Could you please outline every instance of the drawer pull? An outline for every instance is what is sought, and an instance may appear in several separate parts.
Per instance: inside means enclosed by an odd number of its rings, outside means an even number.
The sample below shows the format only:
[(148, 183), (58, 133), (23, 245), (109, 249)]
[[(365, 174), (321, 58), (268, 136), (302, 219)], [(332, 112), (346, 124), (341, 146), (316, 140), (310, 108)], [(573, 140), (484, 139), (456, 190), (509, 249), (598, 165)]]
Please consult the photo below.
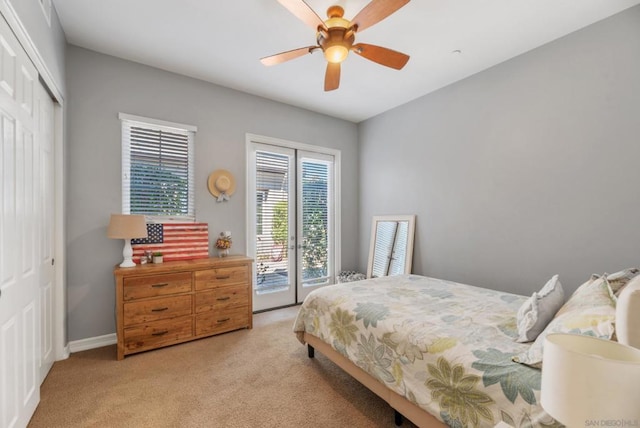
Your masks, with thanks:
[(223, 319), (217, 320), (217, 322), (218, 324), (226, 322), (230, 320), (230, 318), (225, 318)]
[(167, 330), (163, 330), (165, 331), (156, 332), (152, 333), (152, 336), (161, 336), (166, 334), (170, 331)]
[(154, 312), (161, 312), (165, 311), (169, 309), (168, 307), (165, 307), (161, 308), (155, 308), (150, 311)]
[(227, 296), (226, 297), (222, 297), (216, 299), (219, 301), (223, 301), (230, 300), (231, 297)]
[(167, 283), (162, 283), (160, 284), (154, 284), (153, 283), (152, 288), (160, 288), (170, 285)]
[(225, 276), (216, 276), (216, 279), (219, 280), (229, 279), (232, 276), (228, 275), (223, 275)]

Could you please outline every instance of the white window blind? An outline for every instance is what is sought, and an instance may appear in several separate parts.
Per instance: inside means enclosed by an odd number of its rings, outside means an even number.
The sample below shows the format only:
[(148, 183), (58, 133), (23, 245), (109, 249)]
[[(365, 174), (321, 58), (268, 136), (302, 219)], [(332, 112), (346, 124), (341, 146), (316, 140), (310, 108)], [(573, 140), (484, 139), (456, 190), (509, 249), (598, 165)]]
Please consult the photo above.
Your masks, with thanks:
[(196, 128), (192, 126), (177, 124), (123, 114), (119, 114), (122, 121), (122, 169), (123, 175), (122, 184), (123, 214), (142, 214), (156, 220), (170, 220), (195, 221), (194, 180), (194, 139)]
[(397, 223), (397, 230), (395, 234), (395, 241), (393, 246), (392, 257), (389, 264), (388, 276), (400, 275), (405, 272), (405, 262), (407, 258), (407, 247), (408, 243), (407, 240), (409, 232), (408, 231), (408, 221), (402, 221)]
[(389, 269), (393, 254), (394, 245), (396, 238), (398, 223), (391, 221), (386, 221), (384, 222), (378, 222), (376, 230), (375, 243), (372, 272), (372, 277), (388, 276)]

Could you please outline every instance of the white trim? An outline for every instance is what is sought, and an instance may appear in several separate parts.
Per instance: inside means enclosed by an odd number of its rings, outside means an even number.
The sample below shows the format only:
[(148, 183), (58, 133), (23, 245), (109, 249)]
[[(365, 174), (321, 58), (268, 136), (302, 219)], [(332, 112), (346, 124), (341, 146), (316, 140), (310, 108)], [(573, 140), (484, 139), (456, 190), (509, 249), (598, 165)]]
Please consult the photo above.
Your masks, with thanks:
[(49, 27), (51, 27), (51, 20), (52, 4), (52, 0), (39, 0), (40, 5), (46, 21)]
[(246, 136), (246, 147), (248, 148), (250, 143), (268, 144), (300, 150), (309, 151), (332, 155), (336, 157), (340, 156), (341, 152), (340, 150), (319, 146), (302, 143), (270, 137), (247, 133)]
[(28, 33), (13, 6), (9, 0), (0, 0), (0, 11), (19, 41), (25, 51), (35, 66), (50, 92), (58, 103), (63, 104), (64, 97), (53, 76)]
[(66, 325), (67, 321), (66, 302), (66, 253), (65, 224), (66, 208), (64, 203), (65, 199), (65, 145), (63, 125), (63, 119), (64, 111), (62, 105), (55, 103), (54, 108), (54, 197), (54, 233), (55, 245), (54, 249), (55, 265), (54, 313), (54, 324), (53, 339), (54, 357), (56, 361), (65, 359), (69, 357), (69, 349), (66, 339)]
[(71, 353), (74, 353), (83, 351), (112, 345), (117, 343), (117, 338), (116, 333), (113, 333), (105, 335), (99, 336), (73, 341), (69, 342), (69, 349)]
[(121, 120), (125, 120), (139, 123), (148, 125), (148, 124), (185, 131), (197, 132), (197, 126), (167, 121), (139, 116), (129, 114), (120, 112), (117, 117)]

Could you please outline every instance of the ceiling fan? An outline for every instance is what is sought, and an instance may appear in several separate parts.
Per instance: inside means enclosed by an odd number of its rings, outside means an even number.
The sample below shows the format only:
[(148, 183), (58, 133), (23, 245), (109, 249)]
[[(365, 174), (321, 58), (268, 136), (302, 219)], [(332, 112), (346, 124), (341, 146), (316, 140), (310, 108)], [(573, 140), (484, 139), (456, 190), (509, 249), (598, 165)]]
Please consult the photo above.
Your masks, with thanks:
[(350, 21), (344, 18), (344, 10), (340, 5), (335, 5), (328, 8), (327, 13), (328, 19), (323, 21), (304, 0), (277, 0), (281, 4), (297, 17), (317, 32), (316, 37), (317, 45), (309, 46), (288, 51), (262, 58), (261, 62), (267, 66), (275, 65), (313, 52), (318, 49), (322, 50), (328, 63), (325, 75), (324, 91), (329, 91), (337, 89), (340, 82), (341, 62), (345, 60), (350, 51), (379, 64), (399, 70), (403, 68), (410, 58), (408, 55), (383, 47), (361, 43), (354, 43), (356, 34), (381, 21), (408, 3), (411, 0), (372, 0)]

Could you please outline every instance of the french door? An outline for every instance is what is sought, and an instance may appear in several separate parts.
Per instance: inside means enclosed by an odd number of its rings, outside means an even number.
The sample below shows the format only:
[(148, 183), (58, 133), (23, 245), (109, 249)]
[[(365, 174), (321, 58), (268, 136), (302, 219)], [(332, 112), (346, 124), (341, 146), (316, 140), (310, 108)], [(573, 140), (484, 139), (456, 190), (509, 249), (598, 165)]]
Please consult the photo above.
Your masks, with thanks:
[(249, 146), (249, 254), (255, 259), (254, 280), (254, 310), (262, 310), (299, 303), (315, 288), (335, 283), (336, 260), (335, 183), (335, 155), (270, 144), (252, 142)]

